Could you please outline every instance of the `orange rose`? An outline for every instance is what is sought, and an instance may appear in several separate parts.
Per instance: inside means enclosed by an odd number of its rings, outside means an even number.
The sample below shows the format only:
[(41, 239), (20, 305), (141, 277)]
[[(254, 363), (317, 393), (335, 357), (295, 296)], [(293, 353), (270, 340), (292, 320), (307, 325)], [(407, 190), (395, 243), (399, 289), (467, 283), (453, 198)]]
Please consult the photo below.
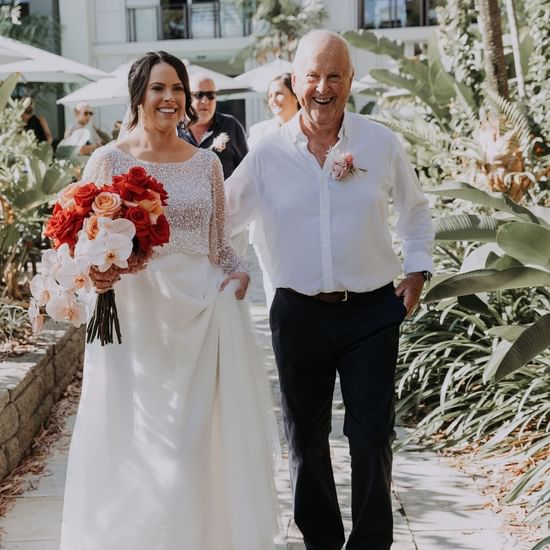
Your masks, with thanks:
[(97, 216), (113, 218), (120, 210), (122, 203), (121, 197), (117, 194), (106, 192), (101, 192), (96, 196), (91, 208)]
[(83, 228), (87, 235), (90, 240), (95, 239), (99, 231), (98, 220), (98, 216), (92, 215), (84, 220)]
[(153, 224), (157, 223), (158, 217), (163, 214), (164, 210), (160, 198), (160, 194), (149, 191), (148, 194), (151, 198), (147, 198), (143, 200), (139, 201), (138, 206), (144, 210), (149, 213), (150, 221)]
[(60, 193), (58, 199), (59, 204), (63, 208), (68, 208), (73, 207), (75, 203), (74, 198), (81, 185), (81, 182), (73, 182), (66, 186)]

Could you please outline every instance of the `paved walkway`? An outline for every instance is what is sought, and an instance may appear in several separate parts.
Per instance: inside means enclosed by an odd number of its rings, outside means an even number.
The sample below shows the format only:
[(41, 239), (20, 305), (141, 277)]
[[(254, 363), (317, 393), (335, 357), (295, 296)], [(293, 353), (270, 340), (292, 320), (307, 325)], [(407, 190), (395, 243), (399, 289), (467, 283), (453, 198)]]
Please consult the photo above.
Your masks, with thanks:
[[(395, 541), (392, 550), (528, 550), (503, 539), (501, 522), (486, 507), (486, 502), (476, 490), (473, 480), (449, 466), (444, 460), (429, 452), (400, 452), (394, 458), (394, 493)], [(67, 420), (65, 433), (55, 446), (48, 461), (47, 474), (36, 478), (28, 476), (34, 488), (18, 498), (15, 506), (8, 516), (0, 519), (1, 540), (0, 548), (7, 550), (58, 550), (64, 481), (67, 457), (74, 417)], [(349, 532), (351, 519), (349, 476), (349, 459), (346, 440), (342, 434), (343, 411), (339, 406), (342, 397), (336, 392), (333, 427), (331, 440), (334, 468), (345, 526)], [(276, 477), (281, 517), (281, 530), (277, 543), (277, 550), (304, 550), (300, 535), (291, 518), (291, 495), (285, 463)], [(270, 342), (270, 336), (265, 307), (258, 305), (262, 292), (256, 284), (251, 291), (251, 310), (258, 335), (258, 343), (265, 352), (266, 366), (273, 390), (279, 422), (277, 379)], [(184, 547), (175, 550), (194, 550)]]

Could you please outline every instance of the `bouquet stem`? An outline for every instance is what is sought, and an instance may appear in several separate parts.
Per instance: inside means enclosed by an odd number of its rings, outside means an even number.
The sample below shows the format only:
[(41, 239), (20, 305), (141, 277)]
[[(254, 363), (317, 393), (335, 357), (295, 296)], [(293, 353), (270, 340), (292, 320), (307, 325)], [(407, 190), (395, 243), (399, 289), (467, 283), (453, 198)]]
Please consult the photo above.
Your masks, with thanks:
[(119, 344), (122, 342), (120, 325), (117, 312), (114, 289), (110, 289), (104, 293), (98, 295), (93, 315), (88, 324), (87, 331), (87, 343), (92, 343), (98, 336), (102, 346), (113, 343), (113, 336), (115, 332)]

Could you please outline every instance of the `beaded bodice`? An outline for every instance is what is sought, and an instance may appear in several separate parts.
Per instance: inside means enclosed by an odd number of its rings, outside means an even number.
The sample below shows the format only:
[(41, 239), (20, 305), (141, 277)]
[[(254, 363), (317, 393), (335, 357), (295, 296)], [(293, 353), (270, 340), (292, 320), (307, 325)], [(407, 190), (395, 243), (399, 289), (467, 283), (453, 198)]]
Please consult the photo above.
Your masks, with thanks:
[(228, 243), (229, 234), (225, 221), (225, 207), (222, 168), (217, 156), (209, 151), (200, 148), (189, 160), (172, 163), (158, 163), (139, 160), (122, 151), (114, 144), (110, 144), (95, 151), (86, 166), (82, 179), (101, 185), (110, 182), (113, 176), (127, 172), (132, 166), (141, 166), (151, 175), (163, 184), (168, 195), (168, 202), (165, 213), (170, 226), (170, 240), (168, 244), (156, 248), (155, 255), (159, 255), (180, 252), (191, 254), (208, 255), (226, 273), (244, 270), (242, 263), (235, 252)]

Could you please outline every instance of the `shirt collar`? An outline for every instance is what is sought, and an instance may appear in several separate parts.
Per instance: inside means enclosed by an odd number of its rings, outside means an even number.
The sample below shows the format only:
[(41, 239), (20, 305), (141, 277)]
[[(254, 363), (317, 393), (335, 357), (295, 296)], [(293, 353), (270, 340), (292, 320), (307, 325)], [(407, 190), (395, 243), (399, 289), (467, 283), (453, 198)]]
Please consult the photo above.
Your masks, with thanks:
[[(300, 123), (301, 111), (297, 111), (299, 112), (285, 125), (288, 129), (291, 139), (293, 143), (303, 142), (307, 142), (307, 138), (303, 132)], [(340, 140), (344, 137), (349, 139), (351, 132), (351, 118), (349, 112), (345, 109), (342, 123), (338, 133), (338, 140)]]

